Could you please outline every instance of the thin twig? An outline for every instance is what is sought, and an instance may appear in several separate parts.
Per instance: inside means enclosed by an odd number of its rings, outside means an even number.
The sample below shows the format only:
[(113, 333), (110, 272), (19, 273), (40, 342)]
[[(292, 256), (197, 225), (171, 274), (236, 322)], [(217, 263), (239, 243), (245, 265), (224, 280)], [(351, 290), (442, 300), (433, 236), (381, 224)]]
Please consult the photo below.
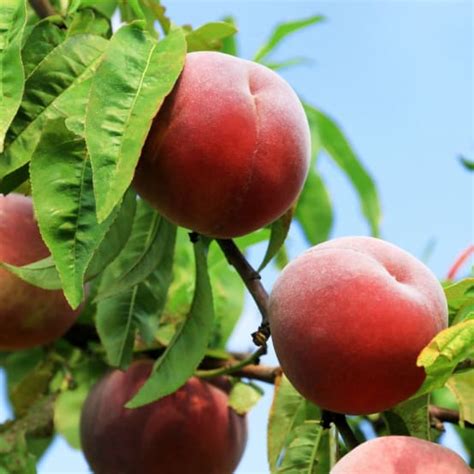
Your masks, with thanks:
[(43, 18), (54, 15), (57, 13), (49, 1), (50, 0), (29, 0), (30, 4), (40, 18)]
[[(442, 422), (446, 422), (454, 424), (459, 424), (460, 420), (460, 415), (458, 411), (440, 407), (433, 405), (429, 405), (429, 411), (430, 417), (434, 418)], [(468, 428), (474, 428), (474, 424), (465, 421), (464, 426)]]
[(199, 370), (195, 372), (195, 375), (201, 378), (211, 378), (220, 376), (233, 374), (251, 364), (258, 364), (261, 356), (265, 354), (266, 348), (261, 346), (257, 351), (248, 357), (238, 362), (225, 365), (222, 367), (216, 369), (206, 370)]
[(322, 414), (321, 423), (324, 428), (329, 429), (332, 422), (335, 425), (343, 440), (347, 448), (351, 450), (355, 448), (360, 444), (348, 423), (345, 415), (325, 410), (323, 410)]
[(260, 275), (249, 263), (233, 241), (229, 239), (217, 239), (217, 242), (225, 255), (229, 263), (236, 269), (254, 300), (262, 316), (262, 320), (257, 332), (252, 335), (254, 342), (257, 346), (266, 346), (266, 343), (270, 336), (270, 328), (268, 318), (268, 294), (262, 284)]

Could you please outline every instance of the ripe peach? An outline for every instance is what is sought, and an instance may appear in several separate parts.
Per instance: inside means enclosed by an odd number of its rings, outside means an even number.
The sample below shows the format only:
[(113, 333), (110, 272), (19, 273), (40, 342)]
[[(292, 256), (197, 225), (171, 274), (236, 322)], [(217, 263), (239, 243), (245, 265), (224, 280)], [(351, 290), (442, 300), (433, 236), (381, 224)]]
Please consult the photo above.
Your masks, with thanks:
[(464, 474), (472, 474), (472, 471), (459, 455), (449, 449), (431, 442), (408, 436), (386, 436), (371, 440), (360, 445), (341, 459), (331, 471), (331, 474)]
[[(35, 287), (21, 280), (5, 269), (0, 267), (0, 350), (12, 350), (28, 348), (49, 343), (63, 335), (72, 325), (78, 316), (80, 311), (73, 311), (68, 304), (61, 291), (49, 291)], [(34, 217), (31, 199), (19, 195), (11, 194), (7, 196), (0, 195), (0, 262), (21, 266), (47, 257), (50, 253), (41, 238), (37, 224)]]
[(230, 474), (234, 472), (244, 450), (246, 439), (246, 419), (236, 414), (227, 404), (227, 394), (217, 386), (193, 377), (178, 391), (154, 403), (135, 409), (128, 409), (124, 407), (148, 377), (152, 367), (152, 361), (142, 360), (133, 363), (126, 372), (115, 370), (107, 375), (93, 388), (84, 405), (81, 420), (81, 431), (82, 449), (93, 471), (97, 474), (133, 474), (137, 473), (158, 474)]
[(308, 170), (310, 151), (310, 135), (306, 116), (299, 100), (292, 88), (275, 72), (258, 64), (218, 52), (194, 52), (187, 55), (183, 72), (172, 93), (168, 96), (156, 117), (143, 149), (133, 184), (138, 192), (169, 220), (179, 225), (212, 237), (229, 238), (245, 234), (271, 223), (289, 209), (301, 190)]
[(447, 305), (444, 293), (438, 281), (428, 268), (414, 257), (396, 246), (382, 240), (368, 237), (346, 237), (333, 240), (313, 247), (287, 266), (275, 284), (270, 299), (270, 326), (276, 352), (284, 371), (297, 390), (305, 397), (323, 408), (340, 413), (365, 414), (386, 410), (414, 394), (424, 380), (424, 370), (416, 365), (417, 356), (436, 334), (447, 326)]

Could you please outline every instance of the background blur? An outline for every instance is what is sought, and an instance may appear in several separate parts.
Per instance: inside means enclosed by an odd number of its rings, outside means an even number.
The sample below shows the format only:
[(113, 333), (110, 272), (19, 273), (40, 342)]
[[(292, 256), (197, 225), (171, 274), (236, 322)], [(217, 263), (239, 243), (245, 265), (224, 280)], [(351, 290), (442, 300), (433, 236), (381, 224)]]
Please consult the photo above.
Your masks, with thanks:
[[(472, 177), (459, 163), (458, 154), (474, 158), (473, 101), (473, 4), (469, 1), (358, 1), (332, 2), (264, 1), (213, 2), (168, 0), (168, 12), (175, 23), (197, 25), (229, 15), (235, 16), (240, 31), (238, 37), (241, 57), (250, 59), (277, 23), (322, 14), (327, 20), (286, 39), (271, 59), (280, 61), (296, 56), (307, 56), (311, 63), (280, 71), (305, 100), (315, 105), (338, 121), (361, 159), (377, 183), (383, 206), (382, 236), (425, 260), (440, 278), (444, 277), (457, 254), (473, 240), (474, 192)], [(344, 176), (330, 161), (321, 157), (320, 169), (332, 197), (336, 218), (332, 236), (368, 234), (369, 228), (361, 216), (356, 195)], [(262, 474), (268, 472), (266, 461), (266, 422), (271, 401), (272, 387), (261, 384), (267, 393), (249, 416), (249, 443), (237, 474)], [(40, 463), (40, 473), (87, 473), (88, 469), (81, 453), (71, 450), (62, 439), (57, 438)], [(244, 316), (231, 340), (231, 350), (247, 350), (251, 348), (249, 335), (257, 326), (259, 317), (252, 302), (248, 298)], [(294, 257), (304, 250), (305, 244), (298, 228), (293, 226), (288, 242), (290, 256)], [(4, 398), (4, 378), (0, 370), (0, 422), (11, 415)], [(468, 458), (450, 429), (442, 441)], [(263, 272), (263, 282), (269, 290), (277, 275), (275, 269), (269, 268)], [(260, 262), (265, 248), (258, 247), (251, 250), (250, 259), (255, 265)], [(262, 360), (266, 364), (277, 364), (272, 352)]]

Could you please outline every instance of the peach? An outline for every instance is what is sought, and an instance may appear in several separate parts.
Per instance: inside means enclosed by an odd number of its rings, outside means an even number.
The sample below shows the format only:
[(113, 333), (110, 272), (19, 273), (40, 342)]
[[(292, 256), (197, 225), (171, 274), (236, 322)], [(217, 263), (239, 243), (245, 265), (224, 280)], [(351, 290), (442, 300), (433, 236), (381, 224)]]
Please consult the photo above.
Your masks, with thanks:
[(284, 371), (297, 390), (305, 397), (323, 408), (336, 412), (352, 414), (367, 414), (388, 409), (413, 395), (421, 385), (425, 377), (424, 370), (416, 365), (417, 356), (436, 334), (447, 326), (447, 303), (441, 285), (429, 269), (416, 258), (394, 245), (379, 239), (367, 237), (345, 237), (326, 242), (310, 249), (287, 266), (277, 281), (270, 296), (269, 311), (270, 326), (276, 353)]
[(474, 473), (459, 455), (447, 448), (425, 440), (406, 436), (386, 436), (371, 440), (360, 445), (341, 459), (331, 471), (331, 474), (464, 474)]
[(81, 434), (82, 448), (92, 470), (97, 474), (133, 474), (137, 473), (158, 474), (230, 474), (234, 472), (244, 450), (246, 439), (246, 418), (236, 414), (227, 404), (228, 394), (217, 386), (194, 377), (176, 392), (151, 404), (135, 409), (128, 409), (124, 407), (149, 376), (153, 363), (149, 360), (140, 360), (132, 364), (126, 372), (116, 370), (109, 373), (94, 386), (84, 405), (81, 420)]
[(146, 140), (135, 176), (134, 184), (139, 194), (172, 222), (211, 237), (230, 238), (251, 232), (274, 221), (289, 209), (300, 193), (308, 170), (310, 154), (310, 137), (308, 123), (302, 106), (295, 92), (278, 74), (259, 64), (217, 52), (194, 52), (187, 55), (183, 71), (172, 93), (168, 96), (156, 117)]
[[(0, 267), (0, 350), (13, 350), (29, 348), (49, 343), (63, 335), (73, 324), (79, 314), (79, 310), (73, 311), (68, 304), (61, 291), (49, 291), (35, 287), (23, 281), (5, 269)], [(0, 195), (0, 262), (21, 266), (40, 260), (48, 256), (49, 252), (42, 239), (34, 216), (32, 202), (30, 198), (14, 194), (6, 196)]]

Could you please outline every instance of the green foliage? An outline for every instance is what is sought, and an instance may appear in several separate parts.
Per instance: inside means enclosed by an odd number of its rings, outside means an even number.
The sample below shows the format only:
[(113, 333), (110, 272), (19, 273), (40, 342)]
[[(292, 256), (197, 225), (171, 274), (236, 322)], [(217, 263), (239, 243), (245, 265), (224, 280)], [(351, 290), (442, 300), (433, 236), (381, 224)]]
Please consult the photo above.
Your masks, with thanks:
[(234, 409), (238, 414), (243, 415), (249, 412), (259, 401), (263, 394), (262, 389), (253, 383), (246, 383), (238, 380), (233, 386), (229, 395), (228, 403), (230, 407)]
[(93, 79), (86, 113), (86, 140), (92, 165), (94, 186), (99, 223), (108, 217), (131, 183), (140, 153), (153, 119), (166, 96), (171, 90), (184, 64), (185, 42), (182, 30), (178, 29), (173, 30), (168, 37), (157, 43), (143, 28), (143, 22), (135, 22), (121, 28), (112, 38), (101, 63)]
[(425, 381), (414, 397), (424, 394), (441, 387), (445, 384), (453, 372), (457, 364), (463, 360), (474, 356), (474, 320), (467, 320), (446, 329), (437, 334), (433, 339), (423, 350), (420, 354), (417, 361), (417, 365), (424, 368), (427, 375)]
[(25, 75), (22, 63), (21, 52), (21, 46), (22, 36), (26, 21), (26, 0), (3, 0), (0, 7), (0, 104), (2, 111), (0, 115), (0, 152), (3, 152), (5, 135), (20, 105), (21, 99), (23, 92)]
[(211, 333), (214, 314), (212, 299), (212, 291), (207, 270), (207, 253), (208, 243), (200, 240), (194, 243), (194, 251), (196, 266), (196, 279), (193, 302), (189, 314), (184, 322), (179, 328), (164, 353), (156, 362), (150, 377), (139, 391), (127, 405), (128, 408), (135, 408), (155, 401), (179, 389), (194, 372), (204, 356)]
[(457, 282), (446, 287), (445, 288), (445, 294), (448, 302), (449, 316), (450, 324), (456, 324), (464, 320), (470, 319), (474, 319), (474, 278), (467, 278)]
[(207, 23), (187, 33), (186, 38), (188, 52), (199, 51), (220, 51), (223, 47), (223, 40), (232, 36), (237, 32), (237, 28), (233, 24), (226, 22), (210, 22), (212, 23)]

